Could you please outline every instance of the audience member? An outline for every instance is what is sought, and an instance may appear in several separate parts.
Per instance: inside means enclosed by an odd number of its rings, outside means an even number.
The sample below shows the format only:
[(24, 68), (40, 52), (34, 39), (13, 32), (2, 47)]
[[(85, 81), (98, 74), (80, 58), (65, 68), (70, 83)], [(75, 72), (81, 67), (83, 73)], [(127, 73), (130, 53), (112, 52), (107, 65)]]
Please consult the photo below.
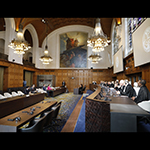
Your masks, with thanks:
[(30, 87), (28, 86), (26, 86), (25, 93), (27, 95), (31, 94)]
[(46, 87), (44, 83), (43, 88), (43, 90), (46, 91)]
[(79, 90), (79, 94), (83, 94), (83, 84), (80, 84)]
[(50, 91), (53, 89), (50, 87), (50, 83), (47, 88), (47, 92), (49, 97), (50, 97)]
[(36, 89), (34, 84), (33, 84), (30, 89), (31, 93), (35, 93), (35, 91)]
[(51, 85), (49, 84), (47, 88), (47, 90), (52, 90), (51, 86), (50, 88)]

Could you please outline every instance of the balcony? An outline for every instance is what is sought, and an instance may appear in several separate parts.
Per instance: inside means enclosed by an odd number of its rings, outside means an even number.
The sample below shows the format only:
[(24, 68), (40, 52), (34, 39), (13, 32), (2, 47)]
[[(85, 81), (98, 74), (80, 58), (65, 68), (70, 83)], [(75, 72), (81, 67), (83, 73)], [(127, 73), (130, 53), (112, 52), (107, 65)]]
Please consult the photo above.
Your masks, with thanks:
[(23, 60), (23, 65), (26, 66), (32, 67), (35, 68), (35, 64), (30, 62), (26, 60)]
[(0, 53), (0, 59), (3, 60), (8, 61), (8, 55), (4, 54), (5, 53)]

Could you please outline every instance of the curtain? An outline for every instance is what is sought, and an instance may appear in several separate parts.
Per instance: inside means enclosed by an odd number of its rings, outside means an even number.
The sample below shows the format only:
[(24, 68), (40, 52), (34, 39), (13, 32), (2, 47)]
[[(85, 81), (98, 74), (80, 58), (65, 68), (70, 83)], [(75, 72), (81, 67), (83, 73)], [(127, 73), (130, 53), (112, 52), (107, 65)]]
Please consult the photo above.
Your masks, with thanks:
[(4, 91), (3, 90), (3, 79), (4, 71), (4, 67), (0, 67), (0, 90)]
[(33, 72), (27, 71), (25, 71), (25, 81), (27, 81), (27, 84), (25, 85), (30, 86), (33, 84)]

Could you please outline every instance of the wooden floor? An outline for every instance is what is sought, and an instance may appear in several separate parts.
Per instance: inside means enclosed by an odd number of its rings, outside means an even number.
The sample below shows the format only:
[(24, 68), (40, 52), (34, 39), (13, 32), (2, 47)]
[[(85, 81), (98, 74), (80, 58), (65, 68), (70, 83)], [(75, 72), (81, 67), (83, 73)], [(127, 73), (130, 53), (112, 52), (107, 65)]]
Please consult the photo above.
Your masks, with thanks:
[(66, 123), (61, 132), (74, 132), (75, 126), (77, 122), (79, 114), (80, 114), (80, 111), (82, 107), (83, 102), (82, 97), (83, 99), (83, 95), (82, 95), (79, 101), (73, 111)]

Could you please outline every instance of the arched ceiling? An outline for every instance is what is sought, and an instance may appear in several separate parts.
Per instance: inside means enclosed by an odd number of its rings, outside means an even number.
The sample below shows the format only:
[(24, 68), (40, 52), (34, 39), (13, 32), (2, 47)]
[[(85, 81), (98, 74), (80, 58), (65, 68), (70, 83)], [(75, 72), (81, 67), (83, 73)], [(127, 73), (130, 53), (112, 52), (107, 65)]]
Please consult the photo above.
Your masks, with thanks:
[[(18, 30), (20, 22), (23, 26), (23, 28), (27, 25), (31, 23), (34, 27), (38, 35), (39, 45), (40, 48), (42, 44), (42, 43), (46, 36), (46, 26), (42, 21), (42, 19), (44, 19), (48, 21), (48, 34), (57, 29), (64, 26), (69, 25), (84, 25), (89, 26), (94, 28), (95, 26), (95, 24), (96, 18), (14, 18), (16, 26), (16, 30)], [(102, 28), (105, 34), (107, 34), (108, 37), (110, 37), (111, 27), (112, 21), (114, 18), (101, 18), (100, 17), (101, 21)], [(117, 22), (118, 22), (119, 19), (117, 18), (115, 18)]]

